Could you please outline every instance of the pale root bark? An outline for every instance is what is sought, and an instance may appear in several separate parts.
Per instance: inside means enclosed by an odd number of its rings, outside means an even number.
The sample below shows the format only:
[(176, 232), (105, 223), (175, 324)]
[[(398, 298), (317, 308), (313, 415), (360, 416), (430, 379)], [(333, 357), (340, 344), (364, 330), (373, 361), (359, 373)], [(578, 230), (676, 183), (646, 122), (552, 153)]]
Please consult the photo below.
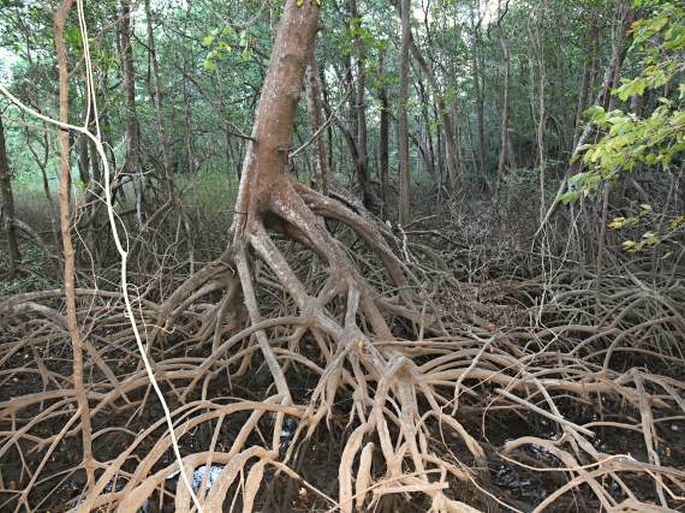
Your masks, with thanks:
[[(275, 350), (267, 333), (271, 326), (286, 324), (295, 329), (288, 342), (293, 351), (307, 332), (313, 337), (327, 363), (319, 381), (299, 416), (302, 428), (310, 434), (333, 410), (338, 390), (350, 386), (360, 398), (369, 396), (369, 382), (377, 383), (374, 401), (362, 399), (354, 410), (360, 424), (343, 448), (339, 479), (341, 511), (351, 512), (355, 503), (360, 507), (367, 502), (365, 491), (372, 479), (368, 463), (372, 451), (367, 447), (360, 456), (362, 438), (376, 435), (382, 447), (376, 458), (387, 466), (385, 479), (427, 494), (440, 503), (445, 500), (441, 486), (434, 485), (427, 469), (442, 469), (466, 480), (464, 472), (449, 469), (425, 449), (430, 435), (422, 422), (426, 415), (439, 419), (461, 439), (477, 462), (485, 464), (484, 450), (455, 419), (443, 417), (440, 401), (432, 388), (423, 382), (421, 372), (409, 356), (392, 347), (378, 349), (373, 342), (395, 340), (388, 319), (394, 317), (416, 327), (418, 331), (434, 332), (430, 312), (420, 312), (406, 284), (407, 269), (390, 248), (386, 226), (377, 224), (360, 203), (333, 189), (327, 195), (296, 182), (287, 170), (294, 117), (313, 49), (318, 23), (318, 3), (306, 0), (302, 6), (291, 0), (286, 4), (258, 106), (250, 146), (245, 159), (229, 247), (218, 261), (195, 274), (162, 306), (157, 326), (170, 326), (176, 314), (207, 293), (223, 289), (225, 294), (201, 329), (201, 337), (211, 337), (218, 358), (246, 335), (223, 341), (224, 323), (247, 330), (261, 353), (275, 385), (274, 403), (286, 408), (296, 404), (282, 362), (282, 354)], [(383, 261), (386, 278), (396, 291), (394, 297), (379, 297), (351, 260), (341, 244), (326, 227), (325, 218), (347, 225)], [(264, 263), (283, 292), (296, 307), (298, 315), (274, 322), (263, 318), (254, 272), (254, 257)], [(271, 232), (278, 232), (308, 248), (327, 268), (327, 280), (315, 291), (296, 274), (279, 245), (272, 238)], [(274, 459), (280, 444), (284, 410), (276, 411), (271, 451), (260, 455), (261, 466)], [(387, 418), (396, 418), (389, 403), (394, 402), (401, 410), (397, 435), (390, 435)], [(383, 495), (397, 493), (393, 486), (374, 491), (372, 502)], [(353, 465), (358, 455), (368, 462), (358, 470)], [(252, 485), (256, 494), (261, 478), (256, 475)], [(420, 403), (428, 404), (429, 414), (418, 409)], [(413, 468), (414, 476), (406, 476), (406, 464)], [(127, 501), (127, 507), (136, 507), (137, 502)], [(245, 433), (254, 429), (254, 424), (248, 424)], [(209, 358), (206, 365), (211, 366), (216, 359)], [(353, 488), (361, 495), (354, 500)], [(240, 460), (244, 466), (252, 456)], [(353, 376), (348, 366), (356, 370)]]
[[(75, 251), (72, 241), (69, 190), (71, 184), (70, 169), (70, 150), (69, 131), (60, 129), (59, 135), (60, 157), (60, 176), (59, 187), (61, 236), (64, 255), (64, 281), (68, 330), (71, 339), (73, 366), (73, 385), (78, 407), (76, 415), (81, 421), (81, 432), (83, 456), (83, 463), (86, 475), (88, 490), (95, 484), (95, 464), (92, 447), (92, 432), (90, 418), (90, 408), (84, 383), (83, 364), (83, 345), (76, 310), (75, 277)], [(59, 103), (60, 121), (66, 125), (69, 121), (69, 95), (68, 84), (69, 74), (67, 52), (64, 40), (64, 27), (74, 0), (64, 0), (55, 14), (54, 23), (55, 42), (59, 75)]]

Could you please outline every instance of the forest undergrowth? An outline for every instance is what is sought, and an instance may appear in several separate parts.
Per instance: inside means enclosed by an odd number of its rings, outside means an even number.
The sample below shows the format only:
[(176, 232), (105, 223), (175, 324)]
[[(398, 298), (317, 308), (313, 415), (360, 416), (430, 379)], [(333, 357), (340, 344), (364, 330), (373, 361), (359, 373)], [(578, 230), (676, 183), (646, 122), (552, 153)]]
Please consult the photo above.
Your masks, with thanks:
[[(172, 221), (140, 235), (131, 275), (136, 320), (170, 409), (183, 461), (204, 511), (613, 511), (674, 511), (685, 505), (685, 357), (682, 353), (685, 296), (682, 267), (654, 275), (649, 255), (608, 258), (601, 273), (537, 252), (523, 251), (507, 233), (452, 215), (424, 218), (402, 231), (379, 223), (375, 228), (407, 278), (402, 291), (389, 279), (378, 258), (342, 221), (329, 220), (327, 225), (379, 305), (390, 332), (384, 337), (364, 337), (379, 330), (366, 315), (349, 318), (361, 296), (333, 294), (336, 279), (320, 257), (299, 243), (274, 236), (273, 254), (281, 255), (309, 295), (324, 305), (331, 333), (309, 324), (316, 312), (297, 303), (270, 266), (256, 255), (249, 271), (262, 318), (242, 326), (229, 292), (234, 271), (218, 258), (191, 276)], [(79, 275), (78, 312), (86, 353), (84, 373), (89, 404), (96, 483), (88, 489), (81, 440), (83, 433), (72, 378), (71, 349), (64, 313), (64, 290), (47, 288), (11, 295), (0, 300), (0, 382), (4, 400), (0, 405), (0, 508), (4, 511), (192, 511), (190, 495), (180, 480), (163, 414), (139, 357), (114, 267), (100, 265)], [(290, 400), (285, 399), (260, 343), (268, 344), (285, 381)], [(410, 311), (401, 301), (410, 292), (417, 309)], [(221, 252), (202, 243), (197, 255)], [(203, 240), (223, 240), (205, 232)], [(338, 325), (344, 333), (333, 342)]]
[[(2, 10), (0, 54), (12, 61), (0, 70), (0, 193), (1, 201), (0, 320), (0, 512), (305, 512), (685, 512), (685, 309), (682, 183), (685, 13), (676, 3), (647, 0), (604, 2), (495, 2), (454, 2), (422, 3), (423, 23), (411, 1), (371, 3), (289, 0), (256, 7), (246, 2), (145, 3), (62, 1), (54, 12), (39, 2), (11, 2)], [(199, 183), (209, 170), (240, 179), (237, 189)], [(11, 189), (21, 176), (43, 186), (39, 201)], [(59, 161), (59, 201), (50, 188)]]

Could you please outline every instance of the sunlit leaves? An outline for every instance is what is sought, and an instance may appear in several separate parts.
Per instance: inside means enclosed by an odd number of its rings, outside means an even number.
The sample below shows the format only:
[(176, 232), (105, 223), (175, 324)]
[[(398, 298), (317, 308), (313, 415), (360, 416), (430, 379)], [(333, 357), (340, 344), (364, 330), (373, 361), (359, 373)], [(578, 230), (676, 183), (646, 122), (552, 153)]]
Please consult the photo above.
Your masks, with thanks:
[(617, 217), (607, 224), (609, 228), (615, 230), (619, 230), (626, 227), (636, 226), (639, 222), (639, 219), (636, 217)]
[[(631, 112), (624, 107), (607, 111), (598, 105), (588, 109), (585, 115), (597, 128), (601, 136), (596, 142), (579, 148), (588, 170), (569, 179), (569, 190), (557, 199), (563, 203), (569, 203), (595, 191), (605, 181), (617, 181), (623, 172), (630, 172), (636, 169), (657, 171), (669, 169), (674, 163), (681, 160), (685, 151), (685, 112), (681, 109), (685, 95), (685, 86), (682, 81), (685, 64), (681, 55), (685, 47), (685, 10), (671, 3), (652, 0), (636, 0), (636, 7), (649, 8), (645, 17), (634, 23), (632, 51), (639, 55), (641, 70), (635, 77), (622, 79), (622, 84), (611, 92), (623, 103), (634, 97), (648, 96), (646, 112)], [(659, 246), (676, 232), (685, 229), (685, 216), (679, 216), (664, 224), (663, 214), (654, 214), (652, 205), (642, 203), (634, 214), (614, 218), (607, 224), (609, 228), (632, 238), (622, 241), (622, 249), (631, 254)]]
[(559, 196), (558, 200), (563, 204), (568, 204), (576, 202), (581, 196), (581, 192), (576, 190), (572, 190), (565, 193)]
[(638, 95), (642, 96), (644, 92), (648, 85), (648, 79), (640, 77), (630, 81), (626, 80), (623, 86), (614, 91), (614, 94), (617, 94), (622, 101), (626, 101), (629, 97), (634, 95)]
[[(666, 168), (685, 151), (685, 115), (681, 107), (685, 94), (685, 87), (682, 81), (682, 73), (685, 69), (685, 63), (679, 56), (685, 48), (685, 9), (669, 2), (658, 2), (654, 0), (637, 0), (634, 5), (645, 9), (646, 15), (633, 24), (633, 41), (632, 50), (641, 56), (642, 71), (635, 77), (622, 79), (622, 84), (612, 92), (624, 103), (634, 96), (643, 96), (650, 92), (652, 105), (656, 105), (649, 114), (641, 116), (619, 109), (606, 112), (600, 107), (592, 107), (586, 114), (605, 135), (597, 142), (584, 148), (584, 159), (592, 171), (606, 179), (614, 177), (621, 171), (632, 171), (638, 165), (650, 168)], [(677, 99), (669, 91), (678, 91)]]
[(629, 253), (636, 253), (648, 248), (653, 248), (660, 244), (663, 241), (653, 232), (649, 231), (644, 233), (640, 239), (636, 241), (632, 240), (627, 240), (622, 243), (622, 248)]
[(629, 253), (636, 253), (647, 249), (654, 248), (671, 239), (679, 232), (685, 230), (685, 216), (677, 216), (664, 223), (662, 214), (655, 214), (651, 205), (642, 203), (637, 214), (625, 217), (624, 216), (616, 217), (607, 224), (608, 228), (620, 232), (625, 236), (631, 237), (621, 243), (623, 250)]
[(210, 49), (205, 58), (203, 65), (203, 70), (210, 72), (216, 72), (218, 63), (224, 60), (236, 50), (239, 51), (237, 58), (244, 62), (249, 60), (252, 56), (254, 42), (254, 38), (245, 30), (236, 31), (227, 26), (222, 30), (214, 29), (202, 39), (202, 47)]

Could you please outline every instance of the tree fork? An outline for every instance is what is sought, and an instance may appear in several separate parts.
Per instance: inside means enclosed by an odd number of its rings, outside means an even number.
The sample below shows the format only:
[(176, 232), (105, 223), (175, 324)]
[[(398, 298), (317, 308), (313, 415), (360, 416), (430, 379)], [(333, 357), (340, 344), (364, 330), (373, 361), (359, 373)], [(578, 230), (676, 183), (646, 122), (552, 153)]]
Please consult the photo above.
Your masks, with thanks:
[[(424, 469), (438, 466), (427, 449), (428, 429), (420, 419), (427, 414), (418, 411), (419, 395), (426, 398), (433, 417), (443, 416), (430, 386), (421, 385), (423, 374), (410, 357), (394, 347), (375, 346), (370, 337), (391, 342), (394, 338), (386, 314), (424, 327), (429, 319), (418, 311), (407, 285), (409, 270), (386, 242), (391, 234), (362, 208), (339, 194), (325, 195), (299, 183), (289, 174), (287, 162), (295, 113), (318, 26), (318, 6), (314, 0), (297, 5), (297, 0), (289, 0), (286, 4), (258, 106), (250, 145), (246, 154), (228, 247), (220, 258), (191, 277), (161, 307), (158, 325), (166, 326), (191, 303), (210, 292), (223, 289), (226, 295), (205, 318), (199, 332), (212, 341), (213, 353), (201, 368), (206, 372), (234, 345), (253, 336), (277, 390), (277, 401), (283, 408), (294, 404), (286, 373), (288, 357), (271, 343), (266, 330), (278, 326), (290, 326), (290, 352), (306, 332), (311, 333), (326, 363), (319, 378), (300, 422), (309, 437), (320, 422), (332, 413), (337, 393), (342, 387), (352, 391), (357, 403), (349, 414), (363, 422), (356, 436), (348, 442), (342, 456), (354, 459), (359, 449), (356, 445), (363, 435), (379, 436), (389, 478), (405, 480), (402, 462), (408, 457), (418, 476), (417, 492), (432, 487)], [(323, 219), (337, 220), (349, 228), (382, 260), (389, 282), (397, 291), (393, 299), (380, 298), (358, 270), (338, 240), (328, 230)], [(264, 262), (285, 294), (294, 302), (298, 314), (272, 321), (263, 319), (251, 268), (251, 251)], [(318, 255), (328, 268), (329, 278), (315, 295), (300, 278), (270, 235), (276, 230)], [(227, 340), (222, 342), (223, 323), (232, 307), (243, 301), (248, 316), (237, 312), (231, 322), (249, 325)], [(484, 464), (483, 450), (456, 421), (445, 421), (462, 438), (479, 464)], [(272, 449), (277, 455), (285, 413), (275, 411)], [(395, 448), (387, 422), (397, 425), (409, 449)], [(363, 469), (357, 473), (357, 492), (361, 493), (372, 477)], [(341, 474), (341, 499), (351, 496), (349, 474)], [(191, 391), (203, 379), (200, 372), (188, 387)], [(400, 418), (391, 405), (393, 396), (400, 408)], [(352, 471), (352, 462), (347, 460), (343, 472)], [(376, 383), (374, 399), (367, 389)], [(238, 373), (250, 357), (246, 352)], [(340, 299), (338, 310), (333, 300)], [(367, 325), (370, 336), (363, 331)]]

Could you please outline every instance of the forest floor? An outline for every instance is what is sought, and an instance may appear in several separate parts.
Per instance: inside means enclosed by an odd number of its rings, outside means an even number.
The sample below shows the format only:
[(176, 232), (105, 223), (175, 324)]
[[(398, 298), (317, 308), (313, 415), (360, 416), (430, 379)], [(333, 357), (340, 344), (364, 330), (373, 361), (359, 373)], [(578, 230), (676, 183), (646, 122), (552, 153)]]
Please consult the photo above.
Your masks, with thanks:
[[(413, 487), (388, 479), (390, 462), (371, 457), (367, 500), (358, 498), (365, 450), (360, 449), (349, 470), (357, 477), (356, 509), (384, 512), (438, 510), (426, 483), (431, 483), (452, 499), (475, 508), (443, 511), (685, 511), (685, 268), (674, 266), (669, 274), (655, 273), (650, 258), (610, 259), (601, 274), (551, 254), (531, 255), (519, 242), (518, 234), (495, 229), (492, 219), (470, 224), (444, 217), (428, 217), (400, 235), (406, 265), (420, 278), (419, 294), (427, 308), (439, 313), (445, 334), (435, 334), (424, 326), (391, 319), (394, 341), (372, 341), (408, 356), (441, 402), (440, 406), (456, 428), (431, 415), (430, 394), (414, 396), (420, 419), (417, 438), (423, 454), (435, 455), (434, 477)], [(206, 323), (222, 290), (204, 290), (200, 299), (177, 306), (173, 323), (149, 350), (180, 436), (181, 453), (199, 455), (191, 467), (198, 488), (219, 488), (216, 472), (232, 465), (225, 455), (253, 457), (279, 433), (279, 454), (241, 466), (240, 477), (228, 483), (218, 504), (226, 511), (241, 510), (249, 481), (261, 472), (254, 512), (346, 511), (339, 501), (344, 455), (361, 422), (354, 414), (359, 398), (349, 379), (360, 371), (347, 363), (326, 419), (306, 431), (307, 406), (315, 401), (319, 381), (330, 363), (314, 336), (304, 334), (293, 348), (293, 329), (277, 324), (292, 311), (269, 271), (257, 265), (254, 270), (263, 318), (274, 320), (269, 332), (293, 396), (292, 406), (277, 403), (269, 369), (247, 334), (231, 343), (234, 328)], [(18, 280), (2, 282), (0, 305), (0, 511), (68, 511), (86, 496), (80, 421), (73, 394), (71, 349), (64, 321), (64, 295), (52, 269), (60, 262), (36, 249), (35, 241), (23, 240), (24, 269)], [(96, 511), (173, 511), (181, 489), (159, 402), (155, 399), (138, 356), (112, 266), (86, 270), (79, 275), (78, 314), (87, 348), (86, 370), (99, 492), (91, 504)], [(137, 294), (134, 306), (143, 336), (152, 335), (165, 299), (188, 277), (188, 267), (160, 232), (140, 240), (141, 254), (131, 273)], [(284, 240), (278, 244), (299, 277), (316, 287), (321, 265), (298, 245)], [(374, 257), (341, 232), (361, 273), (383, 290)], [(399, 448), (406, 441), (402, 434), (403, 395), (388, 407), (389, 435)], [(199, 259), (221, 250), (222, 220), (197, 243)], [(382, 435), (369, 433), (363, 442), (383, 445)], [(0, 276), (6, 273), (4, 253), (0, 252)], [(198, 211), (195, 222), (214, 222)], [(368, 385), (371, 395), (381, 388), (381, 382)], [(40, 222), (49, 238), (50, 222)], [(405, 475), (412, 468), (400, 462)]]

